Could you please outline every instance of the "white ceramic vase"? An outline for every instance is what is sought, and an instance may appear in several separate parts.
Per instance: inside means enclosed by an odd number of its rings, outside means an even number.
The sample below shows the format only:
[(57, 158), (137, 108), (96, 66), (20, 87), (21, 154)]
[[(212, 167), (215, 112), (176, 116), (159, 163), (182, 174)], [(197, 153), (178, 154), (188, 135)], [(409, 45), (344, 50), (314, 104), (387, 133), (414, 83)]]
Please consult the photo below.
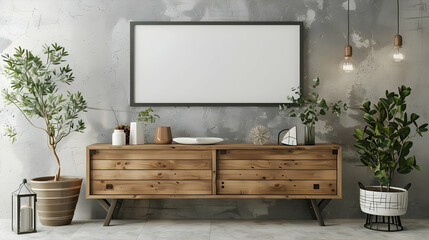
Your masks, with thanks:
[(401, 216), (405, 214), (407, 210), (408, 202), (408, 192), (406, 189), (394, 187), (390, 187), (390, 192), (379, 192), (380, 186), (369, 186), (365, 189), (360, 189), (360, 207), (363, 212), (368, 214), (380, 216)]
[(130, 125), (130, 144), (135, 145), (140, 144), (144, 144), (144, 123), (142, 122), (131, 122)]
[(116, 128), (112, 134), (112, 145), (125, 145), (126, 141), (126, 137), (124, 131), (125, 130), (116, 130)]

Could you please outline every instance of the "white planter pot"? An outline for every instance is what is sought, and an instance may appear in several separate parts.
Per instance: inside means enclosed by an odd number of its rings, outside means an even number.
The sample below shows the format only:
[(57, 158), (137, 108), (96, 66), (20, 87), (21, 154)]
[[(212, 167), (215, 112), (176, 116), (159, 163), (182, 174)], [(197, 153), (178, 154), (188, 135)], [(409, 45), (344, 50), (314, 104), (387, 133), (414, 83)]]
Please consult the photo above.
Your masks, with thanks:
[(379, 192), (380, 186), (369, 186), (365, 188), (368, 190), (360, 189), (360, 207), (363, 212), (368, 214), (382, 216), (401, 216), (405, 214), (407, 210), (408, 202), (408, 192), (406, 189), (394, 187), (390, 187), (390, 192)]
[(140, 144), (144, 144), (144, 123), (142, 122), (131, 122), (130, 125), (130, 144), (135, 145)]

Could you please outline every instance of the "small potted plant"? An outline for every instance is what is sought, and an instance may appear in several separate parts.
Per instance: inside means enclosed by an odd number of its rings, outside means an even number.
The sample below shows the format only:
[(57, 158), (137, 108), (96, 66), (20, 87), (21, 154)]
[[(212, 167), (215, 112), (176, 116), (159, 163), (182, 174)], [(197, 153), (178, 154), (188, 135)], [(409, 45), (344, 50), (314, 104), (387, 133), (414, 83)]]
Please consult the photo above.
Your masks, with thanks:
[(373, 175), (378, 182), (380, 186), (371, 186), (361, 187), (360, 194), (360, 201), (361, 210), (367, 214), (379, 216), (400, 216), (406, 213), (408, 202), (408, 190), (392, 186), (393, 177), (397, 174), (408, 174), (414, 169), (420, 170), (415, 157), (411, 152), (413, 144), (411, 139), (416, 136), (422, 136), (422, 133), (427, 132), (427, 123), (420, 125), (417, 122), (420, 116), (415, 113), (408, 114), (407, 109), (406, 99), (411, 93), (411, 88), (402, 85), (398, 89), (398, 93), (386, 91), (385, 97), (379, 98), (377, 103), (372, 105), (370, 101), (363, 103), (361, 109), (364, 113), (363, 118), (365, 122), (363, 129), (358, 128), (354, 130), (354, 138), (358, 141), (354, 146), (358, 151), (361, 162), (370, 169)]
[[(4, 74), (10, 82), (10, 89), (3, 89), (2, 94), (7, 103), (15, 106), (32, 126), (44, 132), (47, 138), (47, 143), (58, 165), (55, 176), (38, 177), (31, 180), (31, 184), (38, 197), (37, 205), (38, 215), (42, 224), (47, 225), (65, 225), (71, 222), (79, 195), (82, 179), (81, 177), (65, 177), (60, 175), (61, 169), (60, 159), (57, 153), (58, 144), (72, 132), (83, 132), (85, 125), (82, 119), (78, 119), (80, 113), (86, 111), (87, 104), (80, 92), (74, 93), (68, 91), (63, 94), (60, 89), (60, 85), (69, 85), (74, 82), (73, 72), (69, 65), (65, 65), (65, 57), (69, 55), (66, 50), (55, 43), (51, 45), (44, 45), (44, 58), (40, 57), (25, 49), (16, 48), (13, 55), (6, 54), (1, 57), (5, 63)], [(12, 137), (12, 143), (15, 139), (14, 126), (7, 131), (8, 136)], [(40, 123), (33, 120), (38, 118), (43, 120)]]
[[(298, 91), (300, 88), (291, 88), (298, 97), (292, 96), (288, 96), (287, 99), (291, 101), (291, 105), (284, 104), (279, 106), (280, 110), (289, 110), (288, 117), (299, 117), (301, 121), (305, 126), (304, 143), (307, 145), (315, 145), (315, 123), (319, 120), (320, 116), (326, 115), (327, 111), (328, 113), (331, 108), (331, 113), (339, 117), (343, 109), (345, 112), (348, 108), (347, 104), (346, 104), (341, 101), (334, 103), (328, 104), (324, 98), (320, 97), (318, 93), (314, 91), (309, 94), (308, 97), (303, 96), (302, 91)], [(313, 80), (312, 86), (315, 90), (320, 83), (320, 79), (316, 76)]]
[(144, 126), (148, 123), (155, 123), (157, 118), (161, 118), (158, 116), (160, 115), (154, 114), (154, 110), (150, 107), (140, 112), (139, 111), (137, 118), (137, 122), (131, 122), (130, 127), (131, 127), (130, 132), (130, 144), (144, 144)]

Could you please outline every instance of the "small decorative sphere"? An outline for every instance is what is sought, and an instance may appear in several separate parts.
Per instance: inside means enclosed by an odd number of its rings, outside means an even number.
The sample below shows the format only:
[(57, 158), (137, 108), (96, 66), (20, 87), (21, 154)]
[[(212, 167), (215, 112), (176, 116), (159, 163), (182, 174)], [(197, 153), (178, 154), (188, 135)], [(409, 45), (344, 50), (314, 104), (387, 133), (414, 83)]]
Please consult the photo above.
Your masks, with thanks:
[(263, 145), (267, 143), (268, 143), (270, 137), (270, 133), (268, 129), (266, 127), (259, 125), (251, 129), (249, 136), (253, 144), (258, 145)]

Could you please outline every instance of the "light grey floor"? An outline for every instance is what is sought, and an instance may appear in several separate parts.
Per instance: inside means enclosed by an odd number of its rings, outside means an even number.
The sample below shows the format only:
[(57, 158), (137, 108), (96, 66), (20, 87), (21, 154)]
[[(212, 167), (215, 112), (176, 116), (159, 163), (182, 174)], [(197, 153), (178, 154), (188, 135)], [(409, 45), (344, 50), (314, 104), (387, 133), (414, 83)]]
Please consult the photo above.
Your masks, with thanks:
[(10, 220), (4, 219), (0, 221), (0, 240), (27, 239), (44, 239), (61, 240), (66, 239), (87, 240), (107, 240), (111, 239), (120, 240), (162, 240), (166, 239), (183, 240), (224, 240), (237, 239), (250, 240), (254, 239), (269, 240), (286, 240), (290, 239), (299, 240), (305, 240), (324, 239), (329, 240), (370, 239), (409, 240), (429, 238), (429, 219), (421, 220), (403, 220), (403, 225), (407, 228), (403, 232), (392, 233), (378, 232), (366, 229), (362, 226), (364, 219), (342, 219), (334, 220), (330, 219), (325, 222), (329, 226), (319, 227), (316, 221), (305, 220), (184, 220), (112, 220), (112, 226), (102, 227), (103, 220), (75, 221), (69, 226), (53, 227), (39, 226), (37, 233), (16, 235), (10, 231)]

